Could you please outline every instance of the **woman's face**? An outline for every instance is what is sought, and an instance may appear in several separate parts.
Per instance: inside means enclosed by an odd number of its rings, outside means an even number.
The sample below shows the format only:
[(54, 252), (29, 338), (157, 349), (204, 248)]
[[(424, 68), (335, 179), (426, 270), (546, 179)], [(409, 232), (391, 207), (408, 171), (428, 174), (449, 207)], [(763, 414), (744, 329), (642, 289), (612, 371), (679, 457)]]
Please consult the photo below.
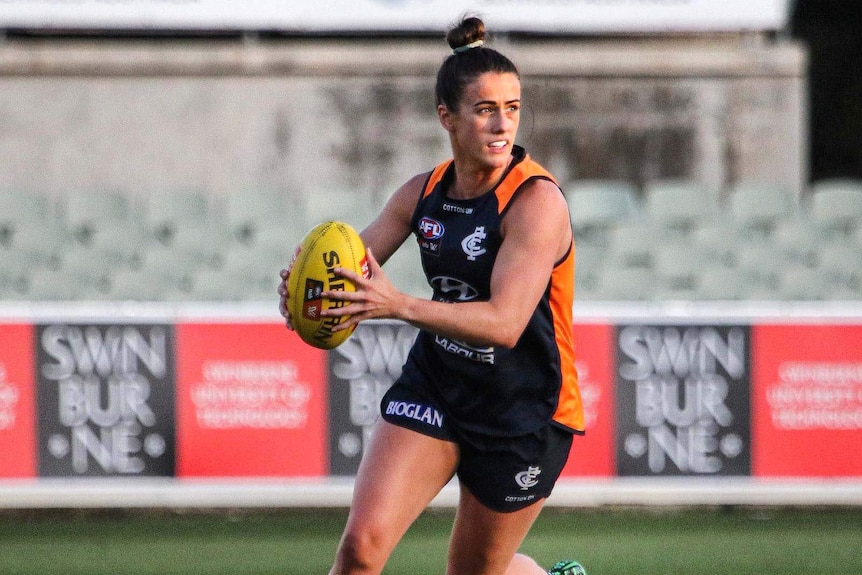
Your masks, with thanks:
[(454, 156), (461, 162), (468, 161), (480, 170), (505, 168), (508, 164), (518, 128), (521, 99), (520, 80), (515, 74), (507, 73), (488, 72), (479, 76), (465, 88), (456, 113), (441, 105), (437, 109), (442, 124), (450, 133)]

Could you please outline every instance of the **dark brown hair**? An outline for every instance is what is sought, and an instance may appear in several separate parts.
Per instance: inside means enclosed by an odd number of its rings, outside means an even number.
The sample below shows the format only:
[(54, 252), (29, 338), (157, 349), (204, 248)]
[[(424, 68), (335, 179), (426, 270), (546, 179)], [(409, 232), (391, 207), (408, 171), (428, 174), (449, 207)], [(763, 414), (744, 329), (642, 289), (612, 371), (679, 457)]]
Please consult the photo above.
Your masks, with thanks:
[(454, 52), (446, 58), (438, 72), (435, 91), (437, 105), (443, 104), (453, 111), (457, 111), (465, 87), (480, 75), (487, 72), (511, 73), (520, 78), (517, 67), (505, 56), (493, 49), (483, 45), (467, 48), (467, 46), (479, 41), (485, 42), (486, 36), (484, 22), (476, 16), (464, 16), (459, 23), (449, 31), (446, 37), (447, 42)]

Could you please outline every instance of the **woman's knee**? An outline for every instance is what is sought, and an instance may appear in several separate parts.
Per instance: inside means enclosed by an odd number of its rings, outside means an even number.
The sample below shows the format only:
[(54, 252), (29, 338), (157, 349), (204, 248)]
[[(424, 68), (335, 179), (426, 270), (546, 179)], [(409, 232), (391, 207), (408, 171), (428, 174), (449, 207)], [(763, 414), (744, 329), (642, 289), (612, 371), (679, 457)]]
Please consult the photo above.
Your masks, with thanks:
[(371, 526), (363, 526), (362, 528), (354, 527), (349, 527), (345, 530), (339, 545), (336, 562), (343, 568), (340, 572), (348, 573), (365, 574), (380, 573), (392, 549), (391, 537), (383, 528)]

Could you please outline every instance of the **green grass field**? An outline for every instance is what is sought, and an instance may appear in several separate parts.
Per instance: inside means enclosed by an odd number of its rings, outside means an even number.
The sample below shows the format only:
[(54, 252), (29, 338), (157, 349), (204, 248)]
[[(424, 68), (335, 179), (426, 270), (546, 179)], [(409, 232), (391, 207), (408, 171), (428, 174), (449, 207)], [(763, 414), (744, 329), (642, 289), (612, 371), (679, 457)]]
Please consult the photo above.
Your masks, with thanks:
[[(323, 510), (292, 511), (214, 513), (142, 512), (8, 512), (0, 515), (0, 575), (310, 575), (326, 573), (346, 515), (343, 511)], [(522, 549), (547, 565), (561, 558), (576, 558), (584, 564), (591, 575), (778, 575), (788, 574), (825, 575), (862, 574), (862, 509), (654, 509), (544, 510)], [(443, 575), (451, 511), (433, 510), (424, 514), (408, 533), (384, 573), (410, 575)]]

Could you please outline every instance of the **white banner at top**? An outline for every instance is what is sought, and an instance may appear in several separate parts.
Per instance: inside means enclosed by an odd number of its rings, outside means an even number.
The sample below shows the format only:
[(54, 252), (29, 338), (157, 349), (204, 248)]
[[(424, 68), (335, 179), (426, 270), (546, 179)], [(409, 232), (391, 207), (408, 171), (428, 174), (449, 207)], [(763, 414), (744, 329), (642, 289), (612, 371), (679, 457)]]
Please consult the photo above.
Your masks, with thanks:
[(482, 16), (491, 32), (518, 32), (570, 34), (694, 32), (757, 30), (780, 30), (788, 23), (790, 0), (359, 0), (0, 0), (0, 29), (20, 28), (58, 30), (217, 30), (276, 31), (299, 33), (354, 32), (443, 32), (463, 13), (472, 12)]

